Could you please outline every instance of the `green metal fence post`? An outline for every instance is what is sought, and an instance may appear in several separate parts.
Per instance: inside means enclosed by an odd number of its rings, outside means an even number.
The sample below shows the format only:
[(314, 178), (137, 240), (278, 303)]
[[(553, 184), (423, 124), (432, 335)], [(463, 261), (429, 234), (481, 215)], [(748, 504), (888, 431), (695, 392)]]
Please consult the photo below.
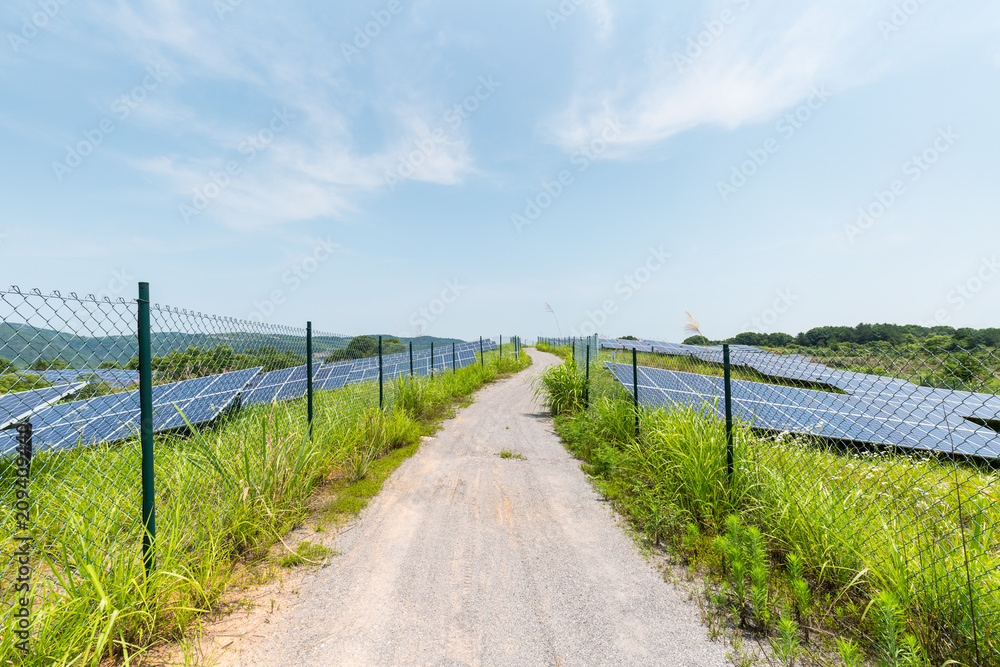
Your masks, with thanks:
[(379, 404), (380, 410), (383, 406), (383, 386), (384, 382), (383, 359), (383, 354), (382, 337), (380, 334), (378, 341), (379, 371)]
[(481, 367), (484, 367), (485, 363), (485, 358), (483, 338), (482, 336), (480, 337)]
[(731, 382), (730, 351), (728, 343), (723, 345), (724, 379), (725, 411), (726, 417), (727, 457), (727, 473), (730, 483), (732, 483), (734, 474), (734, 452), (732, 422), (732, 405)]
[(585, 404), (585, 408), (589, 408), (589, 380), (590, 372), (589, 374), (590, 362), (590, 345), (588, 342), (586, 350), (586, 366), (585, 371), (586, 375), (585, 390), (585, 395), (584, 400)]
[(413, 348), (413, 343), (411, 340), (409, 343), (409, 361), (411, 376), (411, 378), (414, 377)]
[(502, 360), (502, 335), (500, 335), (499, 340), (499, 356)]
[(312, 335), (312, 325), (311, 321), (307, 321), (306, 336), (307, 370), (307, 417), (308, 429), (310, 438), (312, 437), (313, 431), (314, 401), (313, 384), (313, 358)]
[(640, 414), (638, 386), (637, 363), (637, 356), (636, 349), (632, 348), (633, 380), (634, 407), (635, 415), (635, 435), (638, 439), (640, 432)]
[(456, 359), (457, 359), (456, 354), (456, 345), (457, 344), (453, 343), (452, 348), (452, 353), (453, 369), (453, 373), (458, 371), (457, 370)]
[(430, 350), (429, 371), (431, 380), (433, 380), (434, 374), (434, 344), (432, 340)]
[(149, 283), (140, 281), (138, 302), (139, 392), (141, 461), (142, 514), (143, 536), (142, 550), (145, 572), (148, 577), (155, 568), (155, 555), (154, 548), (156, 532), (155, 523), (155, 502), (153, 420), (151, 350), (151, 331)]

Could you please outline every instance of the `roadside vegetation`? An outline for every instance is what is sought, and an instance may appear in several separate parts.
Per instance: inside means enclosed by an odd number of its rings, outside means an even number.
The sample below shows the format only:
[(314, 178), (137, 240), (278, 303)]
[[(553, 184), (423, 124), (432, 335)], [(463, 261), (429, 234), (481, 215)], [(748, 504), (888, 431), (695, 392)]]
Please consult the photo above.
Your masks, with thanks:
[(538, 390), (554, 414), (556, 429), (599, 489), (651, 545), (662, 545), (707, 584), (702, 603), (713, 631), (725, 632), (740, 652), (783, 664), (911, 666), (945, 665), (950, 659), (966, 665), (1000, 664), (1000, 487), (994, 470), (915, 456), (863, 453), (788, 434), (765, 435), (740, 422), (735, 425), (733, 476), (728, 476), (725, 426), (696, 408), (641, 409), (638, 436), (632, 398), (600, 364), (592, 368), (588, 410), (577, 398), (586, 388), (583, 370), (568, 361), (545, 371)]
[[(30, 493), (33, 505), (33, 605), (30, 652), (22, 658), (8, 623), (0, 631), (0, 657), (25, 666), (127, 664), (160, 642), (182, 639), (188, 627), (220, 600), (239, 569), (266, 559), (283, 535), (301, 523), (319, 493), (332, 496), (318, 531), (355, 515), (379, 489), (392, 470), (417, 450), (421, 436), (432, 433), (439, 423), (483, 385), (527, 367), (531, 358), (514, 359), (512, 347), (506, 345), (502, 357), (495, 351), (486, 353), (485, 362), (430, 378), (402, 379), (386, 385), (386, 409), (378, 409), (378, 385), (370, 382), (316, 394), (313, 430), (308, 430), (305, 399), (243, 409), (200, 431), (159, 437), (156, 444), (156, 568), (147, 580), (141, 556), (140, 489), (140, 450), (137, 440), (60, 452), (41, 452), (33, 460)], [(286, 549), (277, 562), (283, 566), (321, 562), (332, 554), (315, 544)], [(13, 506), (13, 466), (6, 466), (0, 474), (0, 503)], [(3, 516), (3, 530), (14, 533), (13, 515)], [(167, 366), (186, 376), (194, 366), (186, 364)], [(3, 608), (14, 609), (13, 601), (4, 597)], [(9, 563), (11, 554), (4, 552), (2, 562)], [(14, 572), (1, 573), (9, 581)]]

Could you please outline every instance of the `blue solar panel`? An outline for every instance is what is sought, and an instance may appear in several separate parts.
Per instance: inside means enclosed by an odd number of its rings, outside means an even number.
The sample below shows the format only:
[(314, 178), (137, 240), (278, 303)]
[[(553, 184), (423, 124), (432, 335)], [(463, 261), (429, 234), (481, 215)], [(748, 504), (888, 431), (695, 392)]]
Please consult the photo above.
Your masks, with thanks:
[(185, 418), (193, 425), (209, 422), (230, 406), (251, 380), (262, 370), (258, 367), (209, 376), (175, 383), (153, 386), (154, 430), (158, 432), (178, 428), (185, 426)]
[(299, 366), (290, 368), (280, 369), (261, 374), (254, 378), (241, 397), (241, 404), (245, 406), (268, 404), (276, 400), (284, 400), (301, 397), (306, 394), (306, 366)]
[(331, 390), (338, 389), (344, 386), (353, 367), (352, 361), (324, 364), (324, 372), (322, 376), (317, 375), (318, 384), (316, 388), (323, 390)]
[(119, 393), (50, 406), (33, 415), (32, 422), (35, 428), (33, 439), (36, 450), (57, 450), (74, 448), (77, 444), (88, 445), (127, 438), (137, 431), (139, 415), (138, 391)]
[[(924, 392), (903, 396), (856, 396), (737, 380), (731, 382), (734, 415), (756, 428), (891, 446), (914, 450), (949, 452), (989, 458), (1000, 458), (1000, 438), (997, 433), (961, 418), (940, 395)], [(706, 409), (718, 416), (722, 415), (723, 384), (721, 378), (652, 368), (639, 367), (639, 402), (653, 406), (680, 404)], [(633, 389), (632, 366), (607, 362), (606, 366), (627, 390)]]
[[(121, 440), (134, 436), (138, 432), (139, 418), (139, 405), (138, 390), (125, 392), (54, 405), (40, 410), (32, 416), (35, 449), (58, 450)], [(153, 386), (154, 431), (171, 430), (185, 425), (180, 410), (193, 425), (211, 421), (230, 405), (239, 393), (261, 369), (255, 368), (161, 385)]]
[(81, 383), (76, 383), (36, 389), (0, 395), (0, 431), (25, 420), (33, 413), (57, 402), (81, 389), (85, 385)]
[(96, 380), (101, 382), (105, 382), (116, 388), (124, 388), (138, 383), (139, 376), (138, 371), (123, 369), (61, 369), (63, 370), (27, 371), (22, 371), (21, 374), (37, 375), (42, 377), (48, 382), (54, 384), (64, 384), (82, 381), (89, 382)]

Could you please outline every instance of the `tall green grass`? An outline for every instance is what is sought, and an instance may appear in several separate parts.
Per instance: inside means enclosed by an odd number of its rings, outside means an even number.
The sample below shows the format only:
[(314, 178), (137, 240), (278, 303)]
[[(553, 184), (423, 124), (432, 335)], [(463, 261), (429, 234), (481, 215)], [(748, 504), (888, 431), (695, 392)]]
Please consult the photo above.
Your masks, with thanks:
[[(640, 436), (635, 438), (632, 398), (605, 378), (595, 378), (595, 385), (603, 388), (588, 411), (570, 410), (556, 420), (558, 430), (607, 494), (636, 525), (657, 541), (665, 539), (721, 577), (730, 573), (724, 592), (739, 618), (758, 618), (757, 631), (771, 632), (764, 619), (784, 618), (784, 609), (794, 609), (813, 623), (860, 641), (880, 664), (917, 664), (954, 659), (970, 664), (1000, 664), (1000, 550), (998, 481), (996, 473), (964, 464), (911, 456), (862, 454), (787, 435), (775, 438), (758, 435), (745, 424), (735, 425), (734, 477), (727, 477), (725, 427), (705, 412), (689, 408), (642, 410)], [(744, 579), (732, 580), (733, 555), (724, 548), (727, 520), (761, 531), (768, 556), (767, 566), (758, 565), (755, 598)], [(898, 601), (900, 624), (891, 651), (913, 644), (929, 657), (923, 662), (900, 662), (887, 658), (886, 632), (870, 605), (883, 593)], [(556, 397), (575, 391), (576, 378), (568, 371), (550, 372), (546, 386)], [(787, 619), (778, 628), (781, 651), (793, 650)], [(751, 566), (742, 558), (734, 564), (752, 578)], [(797, 575), (782, 578), (790, 557)], [(715, 551), (706, 548), (718, 535), (723, 541)]]
[[(141, 556), (140, 493), (140, 449), (136, 440), (35, 456), (30, 492), (34, 502), (34, 600), (30, 654), (20, 655), (9, 625), (0, 630), (0, 656), (23, 665), (97, 665), (109, 658), (128, 661), (156, 642), (180, 638), (196, 617), (210, 609), (228, 587), (236, 562), (262, 559), (281, 534), (304, 520), (313, 493), (332, 476), (366, 477), (367, 469), (357, 458), (373, 462), (397, 449), (416, 443), (455, 402), (463, 400), (484, 384), (530, 365), (527, 355), (516, 361), (507, 349), (502, 360), (496, 352), (487, 353), (486, 362), (434, 377), (400, 381), (387, 387), (388, 408), (378, 409), (378, 387), (370, 382), (316, 394), (313, 432), (310, 438), (304, 399), (242, 410), (206, 430), (156, 439), (157, 538), (155, 571), (146, 579)], [(2, 529), (13, 532), (13, 515), (5, 512)], [(11, 490), (9, 469), (0, 480), (4, 494)], [(11, 610), (13, 602), (6, 591), (0, 607)], [(0, 562), (7, 565), (12, 547), (5, 547)], [(5, 494), (0, 501), (8, 509), (12, 500)]]
[(549, 367), (537, 378), (535, 395), (541, 397), (545, 405), (554, 414), (569, 414), (577, 411), (585, 407), (587, 392), (586, 372), (570, 360), (562, 364)]

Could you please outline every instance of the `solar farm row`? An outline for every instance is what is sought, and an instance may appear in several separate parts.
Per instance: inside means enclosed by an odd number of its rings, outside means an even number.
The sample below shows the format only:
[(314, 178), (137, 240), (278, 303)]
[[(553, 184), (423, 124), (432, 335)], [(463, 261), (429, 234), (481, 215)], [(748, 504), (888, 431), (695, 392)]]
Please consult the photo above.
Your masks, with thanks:
[(106, 383), (116, 388), (122, 388), (136, 385), (139, 380), (139, 371), (123, 369), (62, 369), (64, 370), (25, 371), (19, 372), (23, 374), (40, 376), (47, 382), (54, 385), (59, 384), (67, 384), (75, 382), (89, 382), (95, 380)]
[[(84, 445), (120, 441), (138, 433), (140, 415), (138, 390), (130, 391), (63, 403), (58, 402), (83, 388), (84, 383), (74, 383), (0, 396), (0, 428), (7, 428), (28, 418), (34, 427), (33, 442), (35, 450), (58, 451)], [(228, 409), (238, 406), (251, 406), (301, 398), (307, 393), (307, 367), (306, 365), (267, 372), (253, 368), (153, 386), (154, 432), (165, 432), (185, 427), (185, 420), (195, 426), (211, 422)], [(379, 376), (379, 359), (375, 357), (312, 366), (314, 390), (332, 390), (356, 383), (377, 380)], [(413, 374), (423, 376), (453, 368), (451, 346), (431, 357), (429, 350), (413, 353)], [(406, 352), (383, 356), (383, 378), (390, 380), (410, 373), (410, 354)], [(480, 345), (479, 341), (455, 345), (454, 368), (462, 368), (476, 362)], [(0, 434), (0, 455), (10, 454), (16, 446), (15, 433), (9, 430)], [(484, 352), (497, 349), (494, 341), (483, 341)]]
[[(1000, 418), (1000, 397), (990, 394), (922, 387), (905, 380), (830, 368), (799, 355), (777, 355), (751, 347), (734, 345), (730, 347), (731, 365), (750, 368), (767, 377), (825, 385), (846, 392), (838, 393), (740, 380), (731, 382), (734, 414), (757, 428), (916, 450), (943, 452), (993, 459), (1000, 459), (1000, 434), (971, 420), (995, 420)], [(643, 367), (639, 368), (639, 401), (645, 405), (683, 404), (695, 407), (704, 406), (720, 415), (724, 386), (721, 378), (692, 373)], [(653, 341), (600, 340), (604, 349), (629, 349), (696, 358), (710, 363), (723, 364), (722, 348), (683, 345)], [(607, 362), (607, 367), (631, 393), (633, 387), (632, 366)]]

